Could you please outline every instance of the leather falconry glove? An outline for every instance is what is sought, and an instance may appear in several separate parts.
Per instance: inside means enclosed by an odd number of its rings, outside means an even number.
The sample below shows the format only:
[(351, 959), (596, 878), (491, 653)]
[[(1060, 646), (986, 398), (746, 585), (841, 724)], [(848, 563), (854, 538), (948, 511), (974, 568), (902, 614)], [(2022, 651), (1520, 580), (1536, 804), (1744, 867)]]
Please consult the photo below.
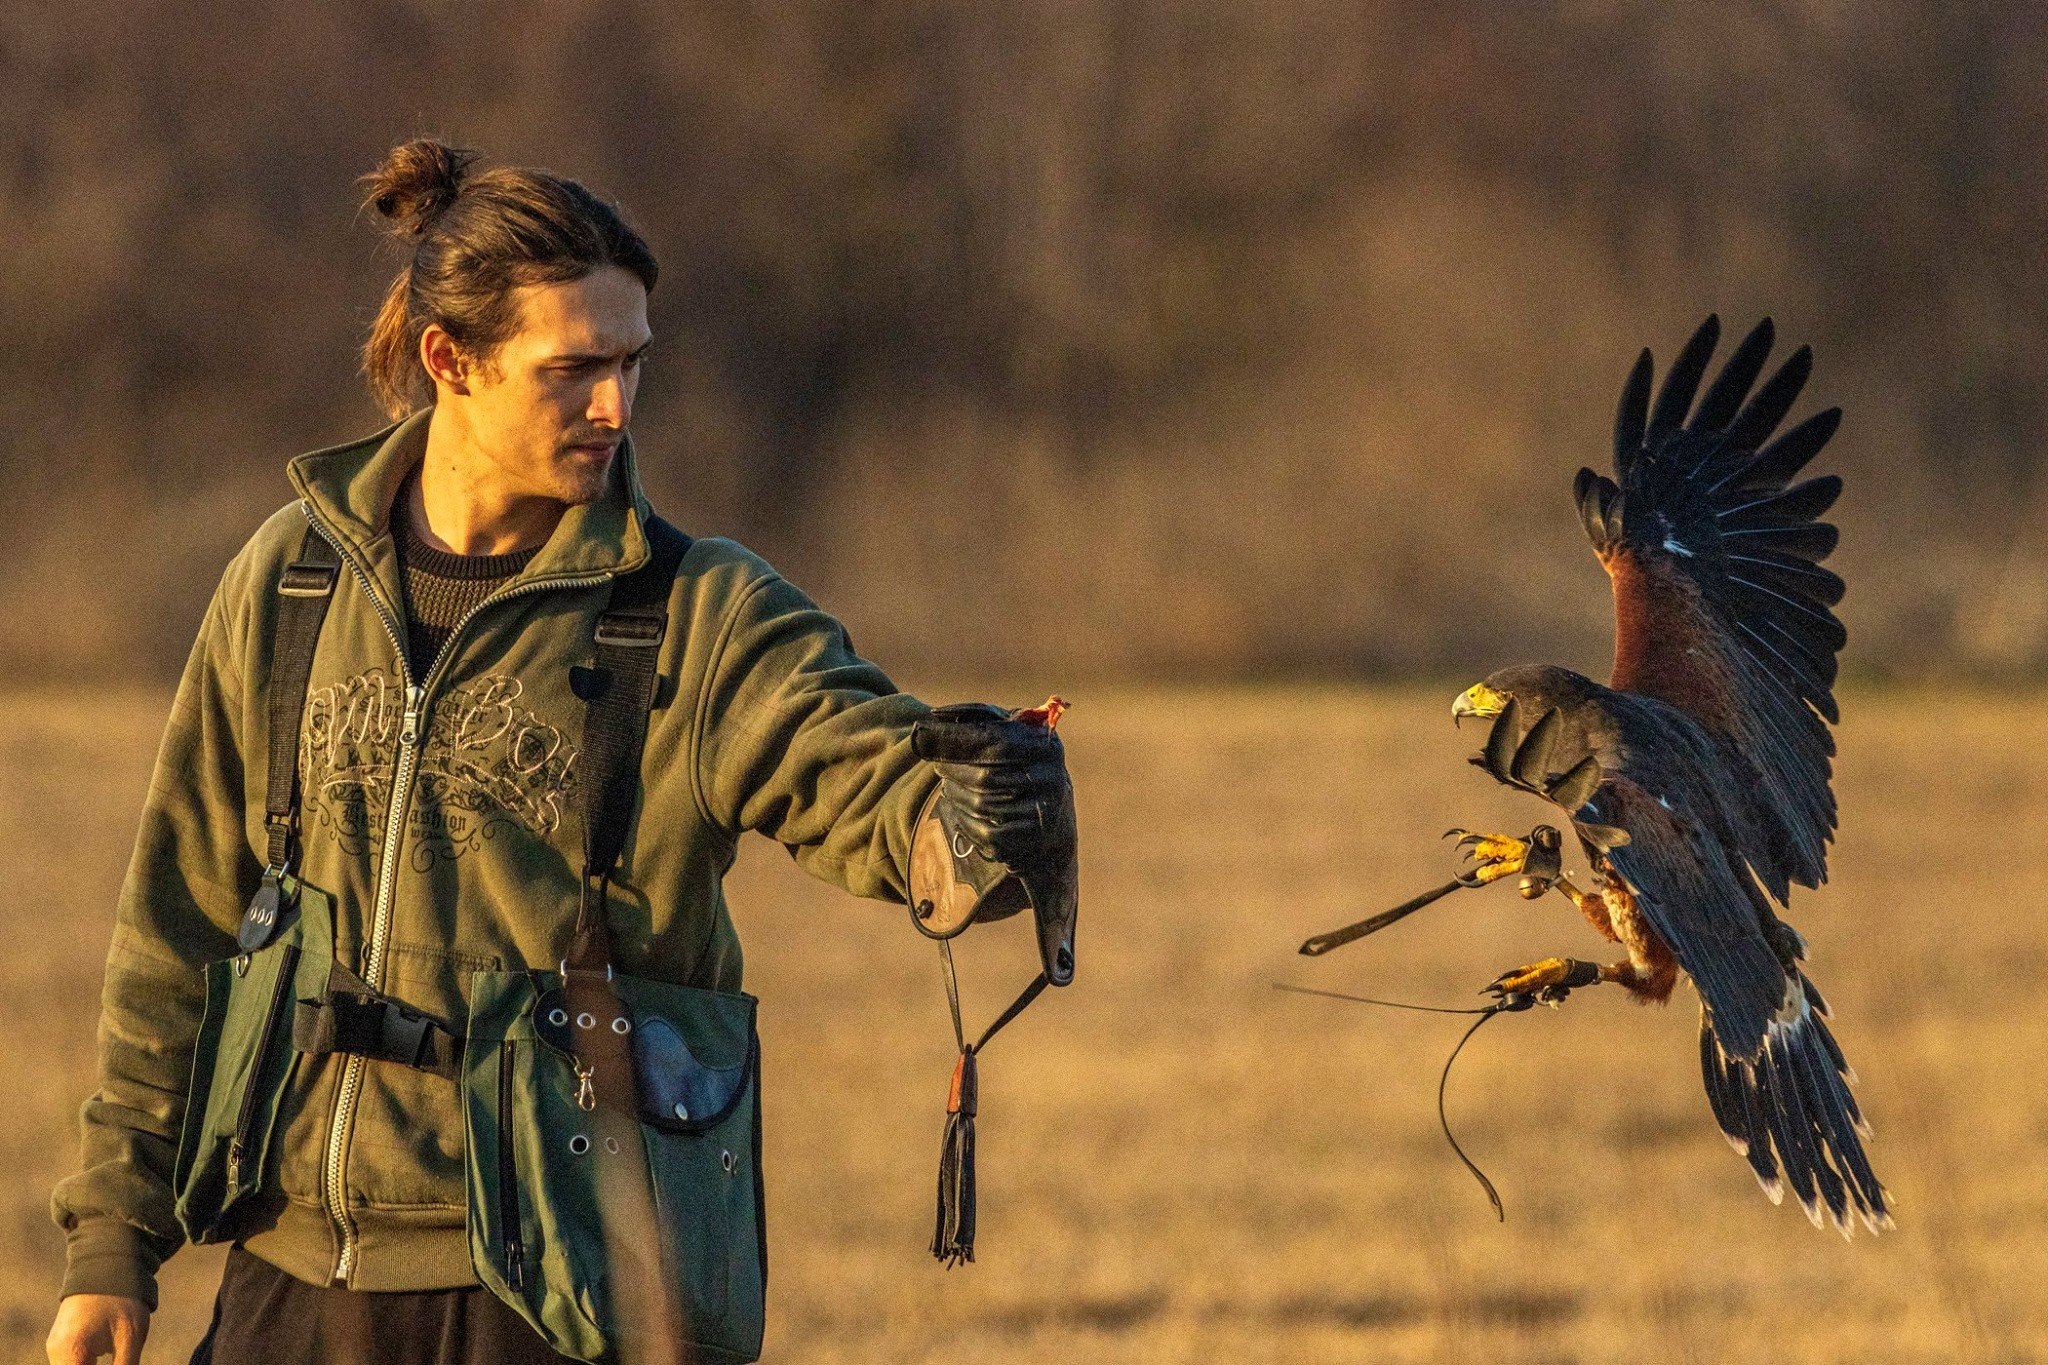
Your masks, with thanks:
[(932, 938), (951, 938), (976, 921), (1002, 919), (1029, 907), (1035, 912), (1042, 965), (1050, 985), (1067, 985), (1074, 972), (1074, 929), (1078, 906), (1077, 835), (1073, 790), (1055, 723), (1066, 705), (1056, 698), (1041, 707), (1012, 712), (982, 702), (939, 707), (917, 723), (912, 734), (913, 753), (933, 764), (942, 778), (920, 814), (912, 840), (912, 920)]

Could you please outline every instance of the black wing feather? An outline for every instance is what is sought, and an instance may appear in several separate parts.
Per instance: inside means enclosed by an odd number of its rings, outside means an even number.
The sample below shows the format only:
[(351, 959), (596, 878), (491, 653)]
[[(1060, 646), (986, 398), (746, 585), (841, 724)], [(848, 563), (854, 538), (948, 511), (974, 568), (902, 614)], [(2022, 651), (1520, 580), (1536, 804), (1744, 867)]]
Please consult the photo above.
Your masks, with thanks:
[(1645, 347), (1626, 379), (1618, 407), (1615, 431), (1615, 446), (1617, 461), (1623, 458), (1623, 452), (1632, 453), (1642, 446), (1647, 426), (1648, 403), (1653, 374), (1653, 354)]
[(1775, 896), (1792, 883), (1820, 885), (1837, 819), (1831, 786), (1833, 742), (1827, 727), (1840, 715), (1832, 691), (1846, 633), (1834, 610), (1844, 595), (1840, 577), (1817, 566), (1837, 544), (1836, 528), (1819, 520), (1841, 495), (1841, 480), (1831, 474), (1791, 484), (1839, 427), (1838, 409), (1816, 414), (1765, 444), (1796, 401), (1811, 373), (1811, 351), (1802, 347), (1750, 395), (1775, 335), (1767, 318), (1740, 343), (1691, 416), (1685, 415), (1710, 359), (1719, 321), (1709, 316), (1675, 360), (1645, 421), (1635, 419), (1651, 383), (1640, 360), (1629, 376), (1616, 426), (1618, 443), (1641, 431), (1638, 442), (1616, 448), (1616, 481), (1582, 473), (1574, 489), (1590, 539), (1615, 577), (1619, 626), (1614, 687), (1653, 696), (1685, 711), (1733, 750), (1755, 781), (1744, 799), (1754, 807), (1763, 837), (1740, 850)]
[(1645, 434), (1645, 446), (1651, 450), (1681, 428), (1712, 353), (1718, 341), (1720, 327), (1718, 317), (1710, 314), (1688, 341), (1675, 361), (1658, 393)]
[(1754, 450), (1764, 441), (1789, 412), (1810, 377), (1812, 360), (1810, 348), (1801, 346), (1765, 384), (1728, 427), (1726, 437), (1730, 447), (1741, 450)]
[(1765, 318), (1740, 343), (1702, 399), (1693, 419), (1693, 425), (1710, 430), (1723, 428), (1735, 416), (1763, 367), (1774, 340), (1774, 328), (1771, 319)]
[(1809, 417), (1763, 449), (1750, 461), (1734, 469), (1710, 491), (1718, 491), (1723, 485), (1738, 489), (1782, 487), (1803, 469), (1825, 445), (1839, 427), (1842, 411), (1838, 408), (1830, 408)]

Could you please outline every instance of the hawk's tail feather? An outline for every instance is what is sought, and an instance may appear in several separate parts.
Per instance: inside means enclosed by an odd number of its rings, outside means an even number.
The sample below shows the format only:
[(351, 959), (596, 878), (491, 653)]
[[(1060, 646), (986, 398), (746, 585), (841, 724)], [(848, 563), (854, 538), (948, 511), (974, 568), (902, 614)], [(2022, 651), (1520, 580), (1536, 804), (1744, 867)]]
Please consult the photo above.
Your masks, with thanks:
[(1848, 1237), (1858, 1222), (1872, 1232), (1891, 1227), (1890, 1195), (1872, 1171), (1863, 1144), (1870, 1131), (1849, 1088), (1850, 1072), (1821, 1015), (1813, 1009), (1801, 976), (1789, 978), (1787, 1006), (1767, 1029), (1763, 1043), (1753, 1057), (1732, 1056), (1721, 1047), (1706, 1011), (1702, 1014), (1701, 1061), (1706, 1090), (1717, 1122), (1733, 1148), (1745, 1157), (1767, 1196), (1779, 1203), (1788, 1184), (1815, 1226), (1831, 1224)]

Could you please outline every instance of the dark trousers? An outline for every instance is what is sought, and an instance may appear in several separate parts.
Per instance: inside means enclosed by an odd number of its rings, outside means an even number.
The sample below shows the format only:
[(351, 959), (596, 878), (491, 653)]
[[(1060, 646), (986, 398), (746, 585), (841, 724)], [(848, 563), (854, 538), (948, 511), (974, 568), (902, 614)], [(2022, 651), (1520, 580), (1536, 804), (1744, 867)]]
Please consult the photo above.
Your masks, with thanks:
[(192, 1358), (192, 1365), (279, 1365), (283, 1362), (382, 1365), (549, 1365), (570, 1359), (553, 1352), (527, 1322), (482, 1286), (418, 1292), (364, 1292), (308, 1285), (236, 1246), (230, 1249), (210, 1328)]

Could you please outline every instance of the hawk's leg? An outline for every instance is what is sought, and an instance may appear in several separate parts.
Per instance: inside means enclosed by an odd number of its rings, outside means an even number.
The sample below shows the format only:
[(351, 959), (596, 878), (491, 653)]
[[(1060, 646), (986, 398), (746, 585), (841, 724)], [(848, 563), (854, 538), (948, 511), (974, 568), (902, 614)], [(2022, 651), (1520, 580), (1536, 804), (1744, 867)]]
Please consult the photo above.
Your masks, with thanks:
[(1611, 913), (1603, 890), (1591, 892), (1582, 891), (1567, 878), (1559, 877), (1553, 883), (1554, 888), (1573, 902), (1592, 927), (1609, 941), (1619, 943), (1621, 939), (1614, 926)]
[(1622, 983), (1640, 1002), (1666, 1002), (1676, 985), (1678, 966), (1670, 948), (1652, 928), (1626, 885), (1617, 876), (1603, 876), (1600, 890), (1612, 927), (1612, 937), (1629, 951), (1628, 961), (1602, 968), (1602, 979)]
[(1484, 989), (1497, 996), (1530, 995), (1553, 1005), (1562, 1001), (1573, 988), (1608, 982), (1620, 984), (1641, 1001), (1666, 1001), (1676, 985), (1677, 963), (1669, 948), (1647, 923), (1629, 890), (1617, 877), (1602, 877), (1598, 893), (1586, 893), (1560, 877), (1553, 884), (1576, 904), (1596, 930), (1628, 950), (1628, 959), (1619, 963), (1600, 965), (1567, 958), (1553, 958), (1505, 972)]

